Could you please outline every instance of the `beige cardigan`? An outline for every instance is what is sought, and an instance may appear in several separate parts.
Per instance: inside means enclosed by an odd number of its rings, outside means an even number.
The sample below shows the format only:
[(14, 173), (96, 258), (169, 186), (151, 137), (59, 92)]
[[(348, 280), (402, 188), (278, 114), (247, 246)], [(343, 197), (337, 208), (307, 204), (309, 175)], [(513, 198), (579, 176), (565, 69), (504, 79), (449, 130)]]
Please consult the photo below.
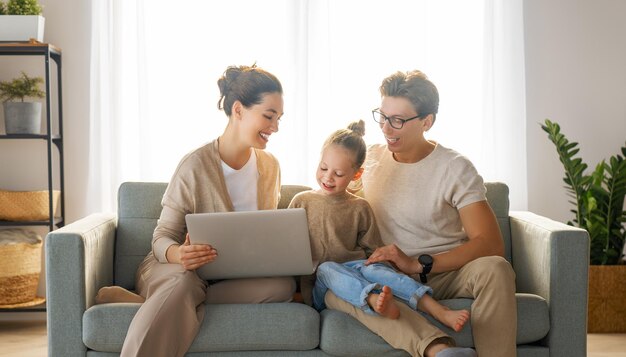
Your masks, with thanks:
[[(225, 182), (218, 149), (218, 139), (215, 140), (189, 153), (182, 159), (174, 173), (162, 199), (163, 208), (152, 238), (152, 252), (158, 261), (166, 263), (166, 251), (172, 244), (183, 244), (186, 232), (185, 215), (191, 213), (221, 212), (234, 210)], [(276, 209), (280, 196), (280, 170), (278, 162), (274, 156), (262, 150), (254, 149), (257, 157), (257, 167), (259, 174), (257, 193), (258, 208), (262, 210), (269, 209)]]

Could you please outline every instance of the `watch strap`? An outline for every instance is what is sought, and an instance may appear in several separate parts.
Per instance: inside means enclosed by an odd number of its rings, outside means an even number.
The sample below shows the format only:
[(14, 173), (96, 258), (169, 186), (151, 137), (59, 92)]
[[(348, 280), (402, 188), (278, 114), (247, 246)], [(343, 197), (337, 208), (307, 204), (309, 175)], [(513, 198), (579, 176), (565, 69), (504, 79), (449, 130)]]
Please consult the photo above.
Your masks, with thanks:
[[(418, 260), (422, 266), (422, 272), (418, 275), (420, 275), (420, 279), (423, 284), (427, 284), (427, 274), (429, 274), (432, 269), (432, 257), (429, 255), (427, 255), (426, 254), (419, 257)], [(422, 263), (422, 257), (427, 258), (429, 258), (430, 263)]]

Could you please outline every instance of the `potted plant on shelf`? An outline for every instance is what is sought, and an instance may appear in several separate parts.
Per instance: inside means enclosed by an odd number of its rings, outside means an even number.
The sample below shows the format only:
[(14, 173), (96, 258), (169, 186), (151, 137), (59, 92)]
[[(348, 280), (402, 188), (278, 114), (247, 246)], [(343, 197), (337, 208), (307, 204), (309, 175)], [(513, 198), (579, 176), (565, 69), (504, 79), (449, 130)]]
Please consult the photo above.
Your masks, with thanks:
[(542, 128), (554, 144), (565, 171), (564, 183), (569, 195), (572, 199), (574, 219), (567, 223), (587, 230), (590, 234), (588, 328), (588, 332), (626, 332), (626, 267), (623, 254), (626, 237), (624, 202), (626, 194), (626, 145), (621, 148), (621, 154), (612, 155), (608, 161), (602, 160), (589, 176), (585, 171), (589, 166), (575, 155), (579, 152), (578, 143), (569, 141), (560, 131), (560, 126), (546, 119)]
[(15, 42), (35, 40), (41, 42), (43, 41), (45, 19), (42, 15), (42, 7), (37, 0), (9, 0), (6, 4), (0, 2), (0, 41), (15, 41)]
[(43, 78), (39, 77), (31, 78), (21, 71), (21, 77), (8, 81), (4, 81), (0, 82), (0, 99), (4, 100), (4, 109), (5, 129), (7, 134), (40, 134), (41, 128), (41, 102), (26, 102), (24, 98), (43, 98), (46, 94), (38, 88), (43, 82)]

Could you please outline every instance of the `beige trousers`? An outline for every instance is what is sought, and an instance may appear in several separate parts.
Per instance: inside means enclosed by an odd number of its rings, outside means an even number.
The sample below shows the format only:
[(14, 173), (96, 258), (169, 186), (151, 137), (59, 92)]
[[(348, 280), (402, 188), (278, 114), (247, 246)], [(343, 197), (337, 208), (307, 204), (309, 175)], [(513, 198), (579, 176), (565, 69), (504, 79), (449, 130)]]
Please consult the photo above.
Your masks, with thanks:
[[(479, 258), (467, 264), (457, 271), (429, 275), (428, 284), (434, 291), (433, 297), (438, 300), (456, 298), (473, 298), (471, 322), (475, 348), (479, 357), (516, 357), (517, 310), (515, 295), (515, 274), (510, 264), (503, 258), (494, 256)], [(424, 351), (435, 339), (449, 337), (431, 324), (421, 315), (402, 303), (397, 303), (401, 311), (399, 320), (393, 320), (374, 315), (370, 315), (342, 300), (329, 291), (325, 298), (326, 305), (330, 308), (348, 313), (386, 341), (395, 348), (405, 350), (413, 356), (424, 356)]]
[(136, 288), (138, 293), (146, 299), (131, 322), (121, 352), (121, 356), (163, 356), (172, 357), (185, 355), (193, 341), (203, 320), (205, 312), (204, 303), (250, 303), (283, 302), (291, 301), (295, 290), (295, 281), (292, 277), (225, 280), (207, 287), (207, 283), (198, 277), (194, 271), (187, 271), (178, 264), (164, 264), (157, 261), (150, 253), (140, 265), (137, 275)]

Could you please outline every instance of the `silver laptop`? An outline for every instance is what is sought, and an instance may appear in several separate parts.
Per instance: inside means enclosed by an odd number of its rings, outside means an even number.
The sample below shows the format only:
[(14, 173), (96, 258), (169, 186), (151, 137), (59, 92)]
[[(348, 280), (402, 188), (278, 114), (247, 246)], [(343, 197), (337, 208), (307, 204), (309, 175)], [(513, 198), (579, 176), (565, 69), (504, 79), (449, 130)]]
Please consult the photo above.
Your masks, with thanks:
[(306, 214), (303, 208), (287, 209), (191, 214), (186, 215), (186, 222), (192, 244), (208, 243), (217, 250), (218, 256), (216, 260), (197, 269), (199, 276), (205, 280), (221, 279), (305, 275), (311, 274), (314, 272)]

